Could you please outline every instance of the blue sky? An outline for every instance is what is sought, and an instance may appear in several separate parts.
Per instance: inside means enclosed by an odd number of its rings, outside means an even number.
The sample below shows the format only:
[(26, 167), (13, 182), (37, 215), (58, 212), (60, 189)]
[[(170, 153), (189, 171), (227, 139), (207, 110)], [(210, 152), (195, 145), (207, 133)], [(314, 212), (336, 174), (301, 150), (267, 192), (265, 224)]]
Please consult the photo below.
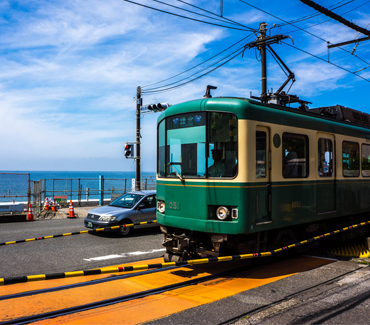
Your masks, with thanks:
[[(0, 170), (101, 170), (124, 171), (134, 170), (135, 164), (123, 157), (123, 146), (126, 141), (135, 141), (135, 106), (136, 86), (143, 86), (168, 78), (200, 63), (245, 37), (252, 35), (243, 44), (255, 38), (251, 32), (213, 26), (172, 16), (135, 5), (121, 0), (7, 1), (0, 2), (0, 65), (0, 154)], [(317, 12), (297, 0), (281, 1), (244, 1), (263, 10), (259, 10), (237, 0), (223, 0), (223, 16), (257, 30), (260, 22), (265, 21), (273, 34), (285, 34), (292, 36), (295, 46), (327, 61), (328, 53), (325, 40), (336, 43), (364, 36), (322, 15), (313, 16)], [(370, 113), (369, 98), (370, 83), (334, 66), (280, 43), (272, 46), (296, 76), (296, 82), (289, 92), (314, 103), (310, 107), (340, 104)], [(202, 97), (208, 84), (217, 86), (213, 96), (232, 96), (249, 97), (251, 91), (256, 97), (260, 92), (260, 64), (256, 54), (252, 48), (214, 72), (196, 81), (171, 91), (143, 96), (144, 104), (159, 102), (177, 103)], [(358, 43), (354, 56), (344, 50), (351, 52), (354, 44), (330, 50), (330, 61), (352, 72), (364, 69), (356, 74), (370, 80), (370, 56), (370, 41)], [(370, 3), (366, 0), (323, 0), (319, 4), (330, 8), (340, 6), (335, 12), (358, 25), (370, 29)], [(158, 113), (142, 116), (142, 171), (154, 171), (156, 150), (156, 121)], [(268, 56), (268, 88), (276, 89), (285, 81), (285, 75), (270, 56)], [(225, 25), (224, 23), (165, 6), (150, 0), (136, 0), (143, 4), (195, 18)], [(216, 14), (220, 14), (220, 1), (193, 1), (188, 2)], [(162, 0), (168, 3), (217, 18), (208, 13), (174, 0)], [(287, 25), (280, 18), (289, 22), (306, 16), (312, 18)], [(295, 26), (310, 32), (314, 36), (296, 28)]]

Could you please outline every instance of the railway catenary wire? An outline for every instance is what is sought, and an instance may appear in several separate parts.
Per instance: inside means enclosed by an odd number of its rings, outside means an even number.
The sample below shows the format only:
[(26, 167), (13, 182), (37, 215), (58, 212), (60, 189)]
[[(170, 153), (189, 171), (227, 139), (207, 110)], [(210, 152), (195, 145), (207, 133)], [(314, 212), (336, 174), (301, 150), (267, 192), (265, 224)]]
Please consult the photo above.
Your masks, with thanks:
[(183, 261), (159, 263), (155, 264), (139, 265), (120, 267), (122, 266), (100, 269), (86, 270), (70, 272), (24, 276), (4, 278), (0, 278), (0, 286), (5, 285), (35, 281), (57, 279), (71, 277), (94, 275), (113, 273), (117, 273), (133, 271), (147, 270), (157, 268), (165, 268), (174, 266), (195, 265), (219, 262), (227, 262), (248, 259), (252, 259), (271, 256), (275, 254), (290, 250), (290, 249), (310, 243), (334, 235), (360, 227), (370, 225), (370, 220), (364, 222), (346, 227), (304, 240), (293, 244), (269, 251), (263, 252), (227, 256), (196, 259)]
[[(155, 295), (173, 290), (192, 285), (194, 285), (214, 279), (220, 277), (230, 276), (245, 270), (245, 266), (233, 269), (232, 269), (190, 280), (185, 281), (178, 283), (164, 286), (144, 291), (122, 296), (108, 299), (91, 303), (59, 310), (26, 317), (24, 317), (0, 323), (3, 325), (8, 324), (28, 324), (28, 323), (61, 316), (75, 313), (85, 311), (96, 308), (103, 307), (123, 302), (130, 301), (137, 299), (146, 298), (144, 297)], [(190, 265), (185, 264), (180, 267), (186, 267)], [(33, 292), (29, 292), (29, 296), (33, 296)], [(23, 297), (28, 296), (28, 293), (24, 293)], [(136, 274), (132, 276), (144, 275), (142, 274)], [(114, 280), (119, 280), (123, 278), (112, 279)], [(59, 290), (63, 290), (62, 286)]]
[(357, 74), (357, 70), (356, 72), (353, 72), (349, 70), (331, 62), (329, 62), (307, 51), (301, 49), (293, 45), (287, 43), (283, 41), (282, 42), (282, 43), (295, 49), (307, 54), (316, 58), (320, 60), (330, 64), (336, 67), (354, 75), (365, 81), (370, 82), (370, 80), (363, 77)]
[(124, 227), (131, 227), (157, 223), (156, 219), (151, 221), (128, 224), (114, 226), (102, 228), (93, 229), (80, 231), (76, 232), (68, 233), (61, 234), (48, 236), (38, 237), (21, 240), (4, 242), (0, 243), (0, 246), (14, 244), (18, 243), (31, 242), (45, 239), (49, 239), (54, 238), (63, 237), (80, 234), (93, 233), (106, 231), (117, 230)]

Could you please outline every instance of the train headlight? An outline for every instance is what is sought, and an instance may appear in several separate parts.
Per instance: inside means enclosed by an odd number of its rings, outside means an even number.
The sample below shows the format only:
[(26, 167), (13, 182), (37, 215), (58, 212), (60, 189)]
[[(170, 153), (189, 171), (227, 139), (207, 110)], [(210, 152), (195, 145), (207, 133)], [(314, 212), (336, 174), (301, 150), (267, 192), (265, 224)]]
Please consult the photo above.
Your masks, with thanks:
[(238, 209), (234, 208), (235, 209), (232, 209), (231, 215), (232, 219), (236, 220), (237, 218), (238, 220)]
[(165, 202), (163, 201), (157, 201), (157, 208), (159, 212), (163, 214), (165, 211)]
[(226, 207), (222, 206), (217, 208), (216, 215), (219, 220), (224, 220), (228, 217), (230, 213), (228, 209)]

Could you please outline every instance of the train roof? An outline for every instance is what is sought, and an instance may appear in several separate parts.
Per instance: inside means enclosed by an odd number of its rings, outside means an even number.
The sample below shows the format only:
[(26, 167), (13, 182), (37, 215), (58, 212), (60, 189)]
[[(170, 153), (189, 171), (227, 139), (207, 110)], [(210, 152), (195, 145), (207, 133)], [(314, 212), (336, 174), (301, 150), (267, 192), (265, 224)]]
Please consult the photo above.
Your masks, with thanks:
[(370, 115), (350, 108), (339, 105), (309, 109), (300, 109), (271, 104), (264, 104), (248, 98), (230, 97), (216, 97), (212, 98), (206, 98), (184, 102), (171, 106), (159, 116), (158, 121), (159, 123), (164, 117), (196, 111), (218, 111), (234, 113), (239, 119), (248, 119), (283, 125), (289, 125), (326, 132), (339, 133), (354, 136), (370, 138)]

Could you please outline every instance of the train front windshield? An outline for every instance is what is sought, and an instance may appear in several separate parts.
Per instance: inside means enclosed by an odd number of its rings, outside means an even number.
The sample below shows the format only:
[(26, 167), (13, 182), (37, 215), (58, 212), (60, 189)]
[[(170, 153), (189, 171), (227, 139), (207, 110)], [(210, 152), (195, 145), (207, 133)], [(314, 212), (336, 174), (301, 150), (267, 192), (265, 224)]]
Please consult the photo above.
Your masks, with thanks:
[(229, 113), (211, 112), (195, 112), (168, 117), (160, 122), (158, 129), (158, 177), (201, 178), (235, 177), (237, 172), (237, 120), (235, 115)]

